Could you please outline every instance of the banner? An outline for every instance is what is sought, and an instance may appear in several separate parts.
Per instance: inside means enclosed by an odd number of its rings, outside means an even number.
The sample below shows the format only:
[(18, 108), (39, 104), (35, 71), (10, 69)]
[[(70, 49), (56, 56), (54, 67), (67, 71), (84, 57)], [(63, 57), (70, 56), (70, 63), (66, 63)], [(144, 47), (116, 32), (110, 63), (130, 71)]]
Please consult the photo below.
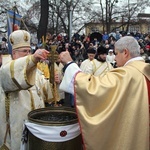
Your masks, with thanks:
[[(21, 17), (23, 16), (21, 16), (14, 11), (10, 10), (8, 10), (7, 13), (7, 25), (8, 31), (7, 29), (8, 33), (8, 37), (9, 39), (9, 35), (14, 31), (19, 29), (21, 24)], [(12, 48), (10, 43), (8, 39), (8, 53), (11, 54), (12, 54)]]

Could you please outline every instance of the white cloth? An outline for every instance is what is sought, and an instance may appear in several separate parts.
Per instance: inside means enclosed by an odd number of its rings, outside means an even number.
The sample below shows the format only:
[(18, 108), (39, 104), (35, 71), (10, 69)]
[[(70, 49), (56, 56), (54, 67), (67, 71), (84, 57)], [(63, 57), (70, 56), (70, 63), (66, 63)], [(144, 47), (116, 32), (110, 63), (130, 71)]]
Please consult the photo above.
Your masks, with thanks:
[(124, 65), (124, 66), (128, 64), (130, 62), (137, 60), (145, 60), (141, 57), (137, 57), (133, 58), (127, 61)]
[[(80, 135), (80, 131), (79, 124), (77, 123), (71, 125), (59, 126), (49, 126), (41, 125), (29, 122), (25, 122), (25, 124), (29, 131), (36, 137), (45, 141), (50, 142), (61, 142), (68, 141), (75, 138)], [(61, 132), (66, 132), (66, 135), (64, 136), (60, 136)]]
[(67, 67), (62, 81), (59, 88), (64, 91), (74, 95), (74, 78), (76, 73), (80, 71), (81, 71), (81, 70), (76, 63), (73, 63), (71, 64)]

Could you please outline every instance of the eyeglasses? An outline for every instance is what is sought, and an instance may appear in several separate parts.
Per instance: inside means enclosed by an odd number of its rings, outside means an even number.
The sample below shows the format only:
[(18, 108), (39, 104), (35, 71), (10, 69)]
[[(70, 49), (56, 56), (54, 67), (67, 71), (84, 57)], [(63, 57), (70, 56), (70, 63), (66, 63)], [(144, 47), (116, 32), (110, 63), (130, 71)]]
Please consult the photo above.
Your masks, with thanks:
[(23, 49), (25, 50), (20, 50), (16, 49), (15, 51), (21, 52), (24, 53), (31, 53), (31, 50), (29, 50)]

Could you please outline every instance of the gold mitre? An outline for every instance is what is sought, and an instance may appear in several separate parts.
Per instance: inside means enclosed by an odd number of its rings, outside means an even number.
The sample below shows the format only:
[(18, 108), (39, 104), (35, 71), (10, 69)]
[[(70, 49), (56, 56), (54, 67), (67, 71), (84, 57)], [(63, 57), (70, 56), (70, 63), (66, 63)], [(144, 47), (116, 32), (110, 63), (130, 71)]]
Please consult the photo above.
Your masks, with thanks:
[(30, 47), (30, 37), (31, 39), (30, 33), (26, 32), (28, 31), (22, 30), (17, 30), (13, 32), (12, 32), (9, 37), (10, 44), (12, 45), (12, 49), (15, 49), (23, 47)]

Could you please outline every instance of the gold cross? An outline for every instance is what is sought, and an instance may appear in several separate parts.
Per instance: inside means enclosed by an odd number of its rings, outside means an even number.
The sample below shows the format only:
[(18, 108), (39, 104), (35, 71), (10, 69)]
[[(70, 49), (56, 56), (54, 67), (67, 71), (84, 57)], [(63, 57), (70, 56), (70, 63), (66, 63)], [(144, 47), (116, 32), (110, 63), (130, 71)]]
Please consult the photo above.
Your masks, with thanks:
[(59, 99), (59, 95), (57, 89), (55, 81), (55, 69), (54, 64), (57, 60), (58, 58), (58, 54), (56, 50), (57, 49), (57, 45), (51, 45), (51, 47), (50, 45), (51, 49), (50, 53), (48, 57), (50, 63), (49, 64), (50, 77), (49, 80), (52, 85), (53, 99), (55, 103), (55, 106), (57, 106), (57, 99)]
[(51, 45), (51, 47), (50, 45), (51, 49), (50, 53), (48, 57), (50, 63), (49, 63), (50, 77), (50, 83), (54, 84), (55, 79), (54, 78), (55, 71), (54, 68), (54, 64), (57, 60), (58, 58), (58, 54), (56, 50), (57, 49), (57, 45)]

